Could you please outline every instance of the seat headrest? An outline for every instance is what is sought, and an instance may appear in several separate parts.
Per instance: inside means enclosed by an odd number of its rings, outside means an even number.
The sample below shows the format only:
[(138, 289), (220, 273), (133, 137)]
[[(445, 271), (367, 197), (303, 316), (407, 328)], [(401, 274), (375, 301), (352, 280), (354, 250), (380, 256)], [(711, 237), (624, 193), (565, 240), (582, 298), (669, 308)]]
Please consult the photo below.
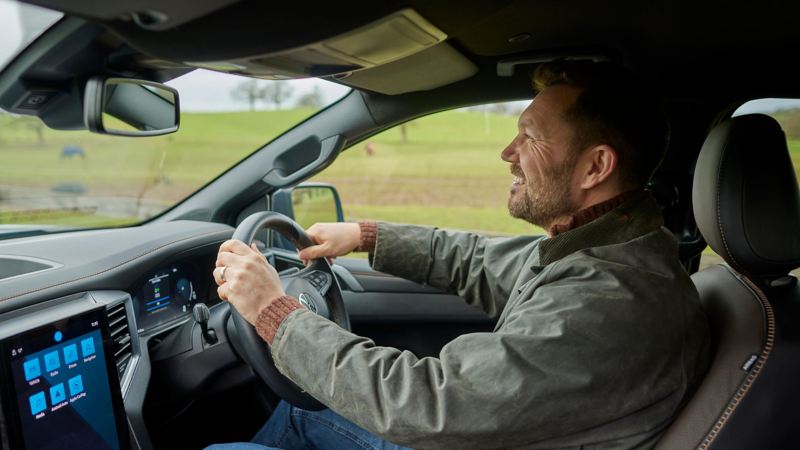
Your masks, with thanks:
[(783, 275), (800, 265), (800, 194), (795, 173), (788, 150), (785, 136), (779, 124), (771, 117), (759, 113), (731, 118), (720, 124), (711, 131), (702, 148), (695, 168), (692, 199), (695, 218), (701, 232), (710, 246), (736, 270), (749, 275), (776, 276)]

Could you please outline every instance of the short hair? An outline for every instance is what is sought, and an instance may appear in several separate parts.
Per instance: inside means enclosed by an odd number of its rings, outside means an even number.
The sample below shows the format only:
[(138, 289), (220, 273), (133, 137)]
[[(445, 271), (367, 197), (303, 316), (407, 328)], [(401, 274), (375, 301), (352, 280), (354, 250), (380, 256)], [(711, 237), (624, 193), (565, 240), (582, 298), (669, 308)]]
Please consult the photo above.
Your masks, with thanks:
[(560, 60), (539, 64), (533, 74), (534, 89), (538, 92), (549, 86), (564, 85), (575, 87), (580, 91), (573, 105), (565, 110), (565, 119), (572, 124), (574, 129), (572, 147), (577, 152), (594, 145), (607, 144), (617, 151), (619, 175), (624, 188), (633, 188), (646, 185), (663, 160), (667, 150), (669, 138), (669, 127), (661, 102), (629, 70), (609, 62), (594, 62), (587, 60)]

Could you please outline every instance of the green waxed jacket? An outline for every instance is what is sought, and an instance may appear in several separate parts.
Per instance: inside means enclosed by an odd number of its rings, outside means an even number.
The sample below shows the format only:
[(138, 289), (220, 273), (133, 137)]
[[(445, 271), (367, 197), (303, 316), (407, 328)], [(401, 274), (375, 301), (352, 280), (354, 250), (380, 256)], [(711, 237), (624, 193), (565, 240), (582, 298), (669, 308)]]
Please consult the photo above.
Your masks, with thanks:
[(649, 193), (643, 193), (594, 221), (552, 238), (540, 237), (489, 238), (473, 234), (402, 225), (379, 224), (373, 268), (459, 294), (469, 303), (499, 317), (494, 332), (463, 335), (444, 346), (438, 358), (419, 358), (407, 351), (377, 346), (369, 339), (355, 335), (304, 309), (292, 312), (279, 328), (271, 349), (279, 370), (323, 403), (360, 426), (388, 440), (414, 448), (480, 449), (501, 448), (651, 448), (706, 369), (708, 358), (708, 328), (695, 287), (678, 260), (676, 242), (664, 227), (659, 209)]

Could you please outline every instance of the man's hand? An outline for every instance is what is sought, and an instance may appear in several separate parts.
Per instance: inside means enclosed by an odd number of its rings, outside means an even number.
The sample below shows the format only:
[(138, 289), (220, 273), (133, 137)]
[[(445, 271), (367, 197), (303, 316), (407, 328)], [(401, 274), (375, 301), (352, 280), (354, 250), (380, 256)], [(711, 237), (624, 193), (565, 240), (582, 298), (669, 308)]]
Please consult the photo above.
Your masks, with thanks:
[(276, 270), (267, 262), (265, 258), (255, 246), (249, 247), (240, 240), (228, 240), (220, 246), (213, 275), (218, 287), (218, 293), (220, 298), (231, 303), (242, 316), (251, 324), (255, 324), (259, 312), (277, 298), (285, 294)]
[(317, 244), (306, 248), (300, 251), (298, 256), (306, 263), (312, 259), (326, 257), (330, 260), (335, 257), (346, 255), (356, 249), (360, 245), (361, 233), (358, 223), (316, 223), (306, 231), (310, 238)]

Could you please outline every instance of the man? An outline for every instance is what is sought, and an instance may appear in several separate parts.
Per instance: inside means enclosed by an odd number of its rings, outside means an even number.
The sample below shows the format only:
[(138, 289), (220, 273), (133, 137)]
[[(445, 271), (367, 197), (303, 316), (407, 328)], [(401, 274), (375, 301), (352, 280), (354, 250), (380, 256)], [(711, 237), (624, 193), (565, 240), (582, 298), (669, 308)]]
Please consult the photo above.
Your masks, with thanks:
[(277, 368), (333, 411), (310, 413), (282, 405), (254, 441), (271, 446), (335, 448), (342, 435), (353, 447), (388, 448), (396, 444), (418, 448), (651, 448), (707, 367), (708, 328), (695, 288), (678, 260), (676, 242), (662, 224), (660, 209), (644, 187), (665, 153), (667, 126), (657, 105), (627, 72), (608, 64), (560, 61), (539, 66), (533, 77), (538, 94), (518, 120), (518, 134), (501, 154), (514, 176), (507, 205), (511, 214), (547, 229), (549, 236), (497, 238), (420, 227), (374, 223), (314, 225), (308, 231), (318, 245), (300, 251), (301, 259), (340, 256), (360, 247), (371, 252), (373, 268), (450, 291), (499, 318), (494, 332), (463, 335), (444, 346), (438, 358), (419, 358), (408, 352), (377, 346), (304, 309), (295, 299), (285, 296), (275, 271), (257, 251), (233, 240), (222, 244), (215, 271), (220, 297), (229, 301), (269, 341)]

